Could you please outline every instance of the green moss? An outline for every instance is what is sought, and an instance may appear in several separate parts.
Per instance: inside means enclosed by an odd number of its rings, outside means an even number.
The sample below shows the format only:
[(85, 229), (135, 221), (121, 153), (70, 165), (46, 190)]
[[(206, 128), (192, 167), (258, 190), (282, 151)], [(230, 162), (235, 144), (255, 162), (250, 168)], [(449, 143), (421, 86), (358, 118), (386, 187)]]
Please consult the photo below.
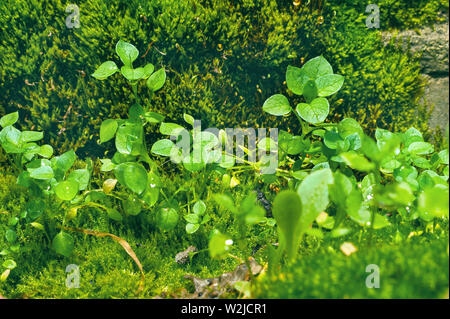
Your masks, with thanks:
[[(136, 65), (152, 62), (155, 66), (167, 68), (168, 81), (151, 102), (145, 93), (143, 103), (164, 114), (173, 121), (182, 121), (183, 111), (202, 119), (204, 126), (231, 127), (239, 126), (276, 127), (284, 123), (267, 116), (261, 116), (260, 109), (265, 99), (283, 89), (284, 71), (288, 64), (301, 65), (301, 58), (307, 59), (322, 54), (346, 76), (345, 88), (331, 100), (332, 115), (337, 118), (351, 114), (371, 128), (376, 124), (382, 127), (403, 129), (412, 125), (426, 130), (427, 113), (415, 116), (423, 83), (420, 77), (417, 60), (396, 48), (383, 48), (377, 31), (367, 29), (362, 20), (346, 19), (345, 10), (338, 10), (336, 17), (331, 6), (325, 6), (324, 12), (310, 12), (305, 6), (295, 7), (292, 2), (263, 0), (253, 1), (127, 1), (79, 0), (81, 23), (80, 29), (68, 29), (65, 24), (67, 1), (7, 1), (0, 3), (0, 23), (10, 26), (1, 30), (0, 54), (2, 58), (0, 72), (0, 115), (19, 109), (24, 127), (44, 130), (46, 141), (56, 148), (58, 153), (74, 148), (80, 156), (102, 156), (105, 151), (111, 149), (111, 144), (97, 145), (99, 125), (103, 119), (125, 115), (130, 104), (130, 88), (116, 75), (105, 81), (98, 81), (90, 76), (102, 61), (116, 59), (113, 46), (121, 38), (136, 45), (140, 52)], [(154, 142), (158, 135), (150, 133), (147, 142)], [(157, 126), (149, 129), (149, 133), (157, 132)], [(321, 14), (325, 22), (319, 23)]]
[[(323, 248), (315, 253), (300, 257), (295, 263), (287, 267), (277, 275), (264, 277), (259, 281), (254, 295), (259, 298), (378, 298), (382, 299), (399, 298), (448, 298), (449, 280), (448, 228), (447, 222), (443, 233), (414, 237), (395, 243), (386, 232), (382, 232), (377, 235), (377, 245), (369, 245), (346, 239), (351, 242), (357, 247), (358, 251), (347, 257), (338, 249), (344, 240), (323, 243)], [(366, 271), (366, 267), (373, 264), (379, 266), (380, 282), (379, 288), (366, 288), (366, 279), (374, 270)]]
[(346, 19), (351, 20), (365, 21), (369, 13), (365, 13), (367, 4), (377, 4), (380, 9), (380, 28), (385, 30), (388, 29), (395, 29), (420, 28), (426, 25), (431, 25), (435, 23), (445, 21), (444, 14), (448, 14), (449, 2), (445, 0), (416, 0), (402, 1), (380, 0), (376, 1), (358, 0), (327, 0), (328, 5), (336, 10), (339, 10)]

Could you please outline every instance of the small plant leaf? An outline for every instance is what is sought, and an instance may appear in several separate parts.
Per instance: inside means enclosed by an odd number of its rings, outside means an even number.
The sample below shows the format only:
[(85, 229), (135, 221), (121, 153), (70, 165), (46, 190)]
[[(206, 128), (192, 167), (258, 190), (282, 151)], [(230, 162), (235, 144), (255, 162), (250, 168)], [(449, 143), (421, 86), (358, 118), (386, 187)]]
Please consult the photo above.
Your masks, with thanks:
[(69, 201), (73, 199), (75, 197), (79, 190), (79, 185), (76, 181), (72, 180), (68, 180), (58, 183), (55, 187), (55, 194), (62, 200)]
[(154, 69), (154, 65), (150, 63), (149, 62), (146, 66), (145, 64), (144, 70), (144, 74), (143, 78), (146, 79), (153, 73)]
[(331, 170), (328, 168), (324, 168), (313, 172), (305, 178), (299, 186), (297, 192), (300, 197), (302, 205), (302, 217), (300, 221), (300, 229), (302, 233), (308, 228), (321, 212), (325, 211), (329, 203), (329, 185), (333, 183), (333, 176)]
[(154, 143), (151, 149), (151, 152), (154, 154), (163, 156), (167, 156), (167, 157), (171, 155), (171, 151), (174, 146), (174, 143), (170, 140), (166, 139), (162, 139)]
[(326, 97), (334, 94), (340, 90), (344, 82), (344, 77), (340, 75), (336, 74), (328, 74), (318, 78), (315, 83), (316, 83), (318, 91), (318, 96), (322, 97)]
[(69, 257), (72, 253), (74, 246), (74, 241), (73, 237), (69, 234), (62, 231), (61, 232), (57, 234), (54, 238), (52, 243), (52, 247), (57, 253), (62, 255), (66, 257)]
[(14, 112), (3, 116), (3, 117), (0, 118), (0, 125), (4, 128), (8, 126), (12, 125), (16, 123), (19, 117), (19, 116), (18, 112)]
[(118, 124), (116, 120), (112, 119), (108, 119), (104, 121), (103, 121), (100, 128), (100, 143), (102, 143), (106, 142), (110, 140), (115, 136), (118, 126)]
[(193, 209), (194, 214), (201, 215), (203, 215), (206, 211), (206, 205), (201, 199), (194, 204)]
[(119, 40), (117, 44), (116, 45), (116, 52), (125, 66), (132, 68), (132, 64), (136, 59), (138, 57), (139, 53), (138, 49), (133, 45), (129, 43)]
[(134, 69), (126, 66), (124, 66), (121, 68), (121, 72), (124, 77), (128, 80), (131, 81), (136, 81), (144, 77), (145, 75), (145, 71), (142, 67)]
[(302, 215), (302, 203), (300, 198), (296, 192), (289, 190), (279, 192), (274, 201), (272, 211), (279, 228), (280, 242), (280, 247), (285, 248), (288, 256), (288, 260), (293, 260), (296, 256), (301, 234), (299, 230), (300, 222)]
[(264, 103), (263, 108), (264, 111), (272, 115), (279, 116), (285, 115), (290, 113), (292, 109), (287, 98), (284, 95), (280, 94), (275, 94), (267, 99)]
[(163, 207), (159, 209), (156, 217), (157, 223), (160, 229), (164, 231), (169, 231), (175, 228), (178, 222), (179, 217), (178, 213), (174, 208), (170, 207)]
[(303, 93), (303, 89), (305, 84), (309, 79), (301, 69), (297, 67), (292, 66), (288, 66), (287, 68), (286, 77), (286, 81), (288, 89), (290, 89), (294, 94), (298, 95), (302, 95)]
[(329, 114), (329, 104), (327, 99), (323, 98), (315, 98), (310, 104), (304, 103), (299, 103), (296, 108), (297, 113), (307, 122), (313, 124), (317, 124), (323, 122)]
[(188, 234), (192, 234), (196, 232), (199, 229), (200, 225), (201, 224), (195, 224), (190, 223), (186, 224), (186, 231)]
[(154, 92), (162, 88), (166, 80), (166, 74), (165, 69), (161, 68), (150, 76), (147, 80), (147, 87)]
[(322, 76), (328, 75), (329, 74), (333, 74), (333, 70), (331, 65), (328, 62), (323, 56), (319, 56), (308, 61), (303, 65), (302, 69), (306, 76), (310, 77), (309, 78), (314, 80)]
[(48, 158), (50, 158), (53, 154), (53, 147), (47, 144), (41, 146), (39, 152), (37, 153), (43, 157)]
[(115, 62), (111, 61), (107, 61), (103, 63), (102, 63), (92, 75), (94, 77), (98, 79), (99, 80), (103, 80), (114, 74), (119, 70)]
[(221, 233), (219, 231), (215, 231), (217, 232), (214, 232), (209, 242), (209, 243), (208, 247), (211, 258), (221, 258), (225, 257), (228, 253), (233, 243), (233, 242), (229, 236)]

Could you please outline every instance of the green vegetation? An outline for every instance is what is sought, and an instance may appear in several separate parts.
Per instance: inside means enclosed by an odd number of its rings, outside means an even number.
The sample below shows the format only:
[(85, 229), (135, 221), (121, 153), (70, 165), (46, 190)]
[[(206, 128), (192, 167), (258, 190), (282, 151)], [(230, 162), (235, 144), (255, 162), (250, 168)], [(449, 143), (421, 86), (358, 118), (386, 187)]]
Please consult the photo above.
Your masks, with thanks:
[[(294, 6), (291, 1), (191, 1), (117, 1), (112, 3), (101, 0), (86, 0), (77, 2), (80, 8), (81, 27), (69, 29), (65, 26), (67, 1), (7, 1), (0, 3), (0, 22), (8, 27), (0, 31), (0, 53), (2, 57), (0, 73), (0, 116), (20, 109), (22, 129), (35, 128), (46, 132), (45, 142), (52, 145), (60, 153), (72, 149), (80, 156), (102, 156), (107, 148), (99, 147), (97, 134), (101, 121), (113, 117), (123, 117), (128, 111), (127, 102), (133, 88), (110, 84), (112, 80), (94, 82), (90, 76), (102, 61), (113, 60), (113, 48), (120, 38), (132, 43), (139, 49), (138, 65), (146, 66), (150, 61), (158, 68), (164, 68), (168, 74), (166, 86), (153, 98), (143, 95), (142, 105), (151, 106), (153, 111), (164, 114), (177, 123), (182, 123), (183, 112), (202, 119), (208, 126), (217, 125), (233, 127), (243, 124), (250, 126), (267, 126), (268, 118), (259, 116), (263, 101), (269, 96), (279, 92), (285, 79), (282, 71), (289, 64), (300, 66), (307, 60), (322, 53), (336, 68), (336, 72), (347, 77), (346, 85), (332, 100), (333, 118), (353, 117), (372, 131), (377, 127), (400, 130), (414, 126), (428, 135), (427, 112), (419, 107), (419, 98), (424, 84), (419, 74), (419, 64), (416, 58), (394, 46), (384, 47), (376, 30), (367, 28), (363, 20), (345, 16), (346, 10), (335, 10), (325, 3), (323, 11), (310, 11), (306, 5)], [(122, 85), (127, 79), (117, 79)]]
[(342, 1), (334, 0), (327, 1), (334, 10), (342, 12), (343, 17), (349, 20), (364, 21), (371, 12), (365, 13), (368, 4), (377, 4), (380, 9), (380, 28), (385, 30), (388, 29), (398, 29), (419, 28), (427, 25), (431, 25), (435, 23), (445, 21), (445, 14), (449, 9), (449, 2), (445, 0), (419, 0), (403, 1), (381, 0), (377, 1), (357, 0), (346, 0)]
[[(347, 257), (338, 250), (343, 241), (325, 241), (321, 243), (321, 248), (312, 256), (305, 256), (279, 274), (263, 278), (258, 284), (255, 295), (259, 298), (377, 298), (385, 299), (424, 298), (448, 298), (448, 290), (449, 274), (446, 270), (449, 266), (448, 243), (448, 231), (438, 231), (439, 234), (427, 233), (422, 240), (414, 236), (407, 240), (407, 233), (385, 233), (376, 238), (380, 243), (375, 246), (357, 245), (358, 251)], [(367, 271), (366, 267), (374, 264), (380, 267), (380, 284), (378, 288), (366, 288), (366, 279), (372, 271)], [(357, 241), (357, 235), (350, 239)]]
[[(86, 0), (79, 5), (91, 8), (83, 16), (81, 29), (67, 29), (59, 16), (65, 7), (63, 1), (45, 2), (41, 9), (32, 2), (7, 2), (0, 18), (10, 20), (16, 12), (27, 12), (27, 23), (39, 18), (39, 10), (53, 13), (36, 22), (39, 33), (0, 33), (0, 53), (18, 64), (2, 68), (0, 91), (6, 98), (5, 113), (0, 119), (0, 187), (0, 294), (10, 298), (112, 298), (197, 297), (211, 292), (194, 284), (191, 279), (218, 277), (243, 265), (252, 270), (222, 291), (220, 297), (303, 298), (448, 298), (449, 138), (433, 137), (427, 126), (428, 110), (418, 103), (423, 85), (417, 59), (392, 44), (382, 45), (379, 32), (367, 29), (358, 19), (343, 23), (343, 15), (333, 15), (333, 2), (312, 1), (307, 4), (265, 1), (195, 2), (128, 1), (107, 5), (103, 0)], [(381, 289), (367, 288), (367, 266), (374, 265), (381, 271)], [(80, 267), (80, 290), (66, 287), (68, 265)], [(43, 35), (50, 50), (37, 54)], [(23, 36), (29, 40), (7, 46), (8, 41)], [(26, 77), (39, 73), (41, 78), (31, 83)], [(111, 20), (111, 12), (123, 14), (120, 20)], [(30, 44), (26, 55), (22, 43)], [(30, 64), (26, 57), (39, 59)]]

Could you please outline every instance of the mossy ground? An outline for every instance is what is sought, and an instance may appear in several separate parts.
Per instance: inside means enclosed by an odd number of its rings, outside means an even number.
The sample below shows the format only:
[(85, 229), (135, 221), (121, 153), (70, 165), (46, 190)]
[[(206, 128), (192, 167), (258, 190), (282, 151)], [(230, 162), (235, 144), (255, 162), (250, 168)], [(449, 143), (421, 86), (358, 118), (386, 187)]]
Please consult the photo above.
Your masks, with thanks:
[[(195, 291), (192, 282), (183, 277), (188, 274), (203, 278), (214, 277), (233, 270), (239, 263), (238, 259), (211, 260), (206, 250), (194, 256), (190, 262), (184, 265), (176, 264), (174, 255), (192, 245), (196, 246), (199, 250), (207, 249), (208, 235), (212, 225), (231, 234), (235, 233), (232, 216), (222, 212), (212, 211), (212, 222), (191, 236), (185, 233), (183, 220), (173, 232), (164, 233), (157, 229), (152, 221), (152, 212), (146, 212), (136, 217), (130, 217), (121, 224), (112, 221), (98, 211), (83, 211), (70, 226), (112, 233), (126, 240), (135, 252), (145, 271), (144, 289), (137, 294), (141, 277), (138, 267), (119, 244), (109, 238), (100, 238), (73, 232), (76, 241), (73, 255), (68, 258), (59, 256), (50, 249), (45, 235), (38, 230), (31, 228), (19, 231), (20, 251), (16, 257), (17, 266), (6, 281), (0, 284), (0, 294), (9, 298), (152, 298), (162, 295), (177, 297), (184, 288), (189, 292)], [(374, 232), (372, 238), (366, 230), (355, 231), (344, 237), (319, 240), (312, 237), (306, 237), (302, 244), (297, 262), (272, 277), (267, 274), (255, 286), (254, 297), (263, 298), (440, 298), (448, 296), (449, 276), (448, 237), (448, 221), (441, 221), (434, 229), (420, 224), (402, 224)], [(19, 212), (25, 204), (23, 191), (15, 185), (15, 178), (10, 175), (2, 175), (0, 186), (0, 208), (9, 214), (0, 214), (0, 232), (4, 233), (9, 215)], [(230, 252), (240, 259), (253, 253), (258, 262), (263, 263), (267, 258), (263, 243), (276, 241), (274, 230), (264, 231), (257, 227), (251, 230), (247, 248), (243, 250), (236, 249)], [(367, 289), (364, 283), (368, 274), (364, 270), (369, 263), (380, 266), (380, 289)], [(66, 267), (71, 264), (77, 264), (80, 270), (80, 289), (68, 289), (65, 283), (67, 276)], [(359, 250), (347, 257), (339, 249), (342, 242), (352, 242)], [(6, 244), (3, 235), (0, 239), (0, 248)], [(207, 206), (212, 207), (213, 203), (208, 201)], [(411, 232), (416, 232), (416, 236), (410, 236)], [(239, 296), (232, 293), (230, 297)]]

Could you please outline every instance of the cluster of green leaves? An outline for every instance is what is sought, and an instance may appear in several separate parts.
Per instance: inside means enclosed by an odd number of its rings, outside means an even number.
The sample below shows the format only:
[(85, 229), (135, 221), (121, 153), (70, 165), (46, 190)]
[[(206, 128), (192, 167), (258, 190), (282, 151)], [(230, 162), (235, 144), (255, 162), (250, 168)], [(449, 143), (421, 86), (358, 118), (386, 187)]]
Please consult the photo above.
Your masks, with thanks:
[[(164, 231), (174, 230), (179, 220), (180, 206), (175, 196), (178, 192), (191, 192), (188, 186), (183, 185), (169, 198), (165, 196), (158, 169), (158, 164), (151, 159), (147, 151), (144, 127), (148, 124), (155, 124), (160, 123), (160, 132), (165, 135), (178, 136), (179, 131), (187, 132), (181, 126), (174, 123), (163, 122), (164, 116), (156, 112), (151, 111), (151, 107), (142, 105), (138, 92), (139, 81), (144, 80), (151, 96), (158, 90), (162, 88), (166, 80), (166, 74), (163, 68), (155, 72), (152, 64), (148, 64), (144, 67), (133, 69), (132, 64), (139, 55), (139, 51), (134, 45), (120, 40), (116, 46), (116, 53), (124, 64), (120, 71), (123, 76), (127, 79), (133, 90), (135, 102), (130, 108), (128, 114), (128, 119), (108, 119), (102, 122), (100, 129), (100, 142), (105, 143), (113, 139), (115, 142), (116, 152), (111, 159), (101, 159), (102, 165), (100, 169), (103, 172), (114, 172), (115, 179), (108, 179), (103, 189), (108, 194), (115, 189), (116, 181), (124, 188), (115, 190), (116, 198), (122, 199), (122, 206), (126, 214), (136, 216), (143, 212), (143, 207), (147, 210), (157, 205), (156, 221), (160, 229)], [(195, 233), (201, 225), (207, 223), (210, 215), (205, 215), (206, 207), (202, 201), (198, 200), (193, 206), (193, 213), (189, 213), (183, 217), (187, 222), (186, 229), (187, 233)], [(153, 144), (151, 151), (154, 154), (176, 158), (181, 156), (176, 152), (173, 142), (167, 139), (163, 139)], [(108, 61), (101, 64), (92, 76), (98, 79), (103, 80), (119, 71), (114, 61)], [(198, 164), (184, 159), (183, 163), (188, 171), (194, 172), (202, 169), (206, 165), (201, 159)], [(202, 149), (215, 137), (212, 133), (202, 132), (200, 140), (202, 154), (206, 154)], [(108, 214), (111, 218), (117, 221), (121, 221), (122, 217), (119, 212), (115, 211)], [(193, 124), (194, 119), (186, 114), (185, 118), (188, 123)], [(158, 202), (161, 192), (165, 199)], [(194, 143), (194, 148), (198, 144)]]
[[(57, 218), (64, 215), (63, 226), (66, 219), (74, 218), (74, 206), (79, 205), (83, 200), (83, 196), (79, 193), (88, 189), (92, 168), (92, 162), (88, 161), (84, 169), (70, 170), (76, 161), (76, 155), (74, 151), (69, 151), (59, 156), (53, 156), (53, 148), (48, 144), (40, 145), (36, 143), (43, 138), (43, 133), (34, 131), (21, 131), (13, 126), (19, 118), (19, 113), (15, 112), (3, 116), (0, 120), (1, 129), (0, 134), (0, 144), (5, 152), (13, 158), (17, 177), (17, 184), (27, 188), (30, 198), (26, 207), (18, 216), (12, 216), (8, 222), (9, 228), (4, 235), (10, 245), (8, 249), (3, 251), (2, 255), (8, 256), (18, 252), (21, 245), (17, 242), (16, 228), (22, 223), (26, 223), (37, 229), (47, 233), (45, 222), (46, 218)], [(51, 242), (53, 249), (58, 253), (65, 256), (70, 256), (75, 242), (70, 234), (59, 230)], [(3, 265), (8, 269), (2, 279), (6, 279), (10, 269), (15, 268), (15, 262), (10, 258)], [(61, 213), (66, 211), (67, 215)]]
[[(152, 207), (157, 203), (160, 192), (161, 184), (156, 164), (151, 160), (147, 151), (144, 128), (147, 123), (158, 123), (165, 119), (163, 115), (150, 111), (150, 107), (142, 107), (138, 92), (138, 85), (140, 81), (144, 81), (151, 95), (163, 87), (166, 80), (166, 74), (164, 67), (154, 72), (154, 64), (148, 63), (143, 67), (133, 68), (133, 64), (139, 55), (139, 50), (132, 44), (119, 40), (116, 45), (116, 52), (123, 64), (120, 70), (114, 61), (106, 61), (99, 66), (92, 76), (100, 80), (104, 80), (119, 71), (126, 79), (132, 88), (134, 95), (135, 103), (129, 108), (128, 119), (108, 119), (102, 122), (100, 129), (100, 143), (106, 143), (114, 138), (116, 151), (112, 159), (102, 159), (101, 172), (114, 171), (115, 178), (104, 185), (104, 191), (109, 194), (114, 189), (117, 182), (130, 192), (125, 192), (125, 197), (121, 197), (124, 211), (129, 215), (136, 216), (142, 212), (142, 206)], [(171, 216), (174, 209), (164, 204), (159, 213), (161, 224), (164, 229), (171, 228), (172, 223), (163, 216)], [(116, 221), (122, 221), (122, 216), (116, 210), (108, 215)], [(179, 214), (175, 212), (177, 220)]]
[[(103, 156), (105, 151), (110, 150), (109, 144), (98, 145), (98, 130), (102, 121), (116, 114), (125, 117), (129, 106), (126, 102), (133, 89), (121, 85), (110, 85), (109, 81), (92, 81), (89, 76), (102, 61), (113, 60), (113, 49), (119, 39), (125, 39), (143, 50), (136, 60), (144, 69), (150, 60), (156, 66), (163, 66), (172, 75), (158, 95), (154, 97), (155, 111), (164, 114), (174, 122), (181, 123), (183, 112), (216, 125), (235, 127), (248, 121), (247, 127), (268, 126), (268, 118), (262, 118), (259, 111), (264, 99), (262, 92), (273, 94), (278, 92), (284, 79), (283, 70), (287, 64), (302, 65), (302, 60), (322, 54), (339, 68), (339, 73), (347, 77), (346, 87), (332, 98), (331, 109), (336, 117), (346, 114), (368, 125), (398, 130), (403, 130), (413, 125), (426, 134), (426, 115), (415, 116), (422, 84), (419, 62), (401, 50), (386, 48), (375, 31), (366, 27), (364, 19), (346, 18), (347, 9), (329, 10), (327, 5), (322, 13), (312, 12), (304, 4), (295, 7), (291, 1), (277, 1), (265, 0), (224, 2), (220, 0), (145, 1), (134, 0), (114, 3), (103, 0), (81, 0), (77, 2), (82, 16), (82, 28), (70, 29), (65, 26), (67, 2), (62, 0), (44, 0), (39, 3), (25, 0), (5, 0), (0, 3), (0, 22), (11, 27), (1, 29), (0, 60), (0, 116), (14, 111), (18, 105), (21, 109), (21, 128), (29, 130), (33, 126), (45, 132), (45, 142), (52, 145), (58, 153), (72, 148), (80, 157)], [(111, 78), (123, 85), (127, 80), (114, 74)], [(129, 78), (138, 77), (142, 70), (136, 70)], [(144, 96), (143, 105), (148, 105), (151, 97)], [(362, 112), (358, 113), (360, 104), (369, 106)], [(149, 126), (147, 130), (156, 133), (157, 127)], [(23, 16), (23, 22), (12, 17)], [(364, 5), (356, 11), (364, 13)], [(110, 63), (110, 73), (116, 68)], [(288, 125), (292, 127), (297, 124), (293, 121)], [(277, 124), (285, 123), (284, 117)]]
[[(295, 113), (302, 127), (301, 135), (295, 136), (282, 130), (278, 142), (280, 157), (279, 165), (292, 167), (288, 170), (280, 170), (278, 175), (289, 181), (293, 190), (283, 191), (274, 200), (274, 215), (280, 232), (280, 246), (277, 254), (273, 253), (271, 257), (276, 265), (282, 252), (286, 251), (289, 259), (294, 261), (300, 237), (307, 231), (323, 238), (322, 229), (330, 230), (327, 236), (342, 236), (352, 230), (340, 227), (343, 220), (348, 217), (363, 227), (378, 229), (391, 225), (386, 215), (394, 215), (406, 220), (420, 219), (426, 222), (430, 222), (437, 218), (449, 218), (449, 188), (448, 183), (449, 171), (448, 148), (436, 153), (432, 144), (425, 142), (421, 133), (415, 127), (403, 132), (392, 133), (386, 130), (378, 128), (375, 133), (376, 141), (364, 134), (362, 127), (354, 119), (346, 118), (336, 124), (324, 122), (329, 112), (328, 101), (323, 97), (337, 92), (343, 84), (344, 80), (341, 76), (333, 74), (331, 66), (323, 57), (317, 57), (307, 62), (301, 69), (288, 67), (286, 74), (286, 82), (289, 89), (295, 94), (303, 94), (306, 103), (299, 103), (294, 111), (287, 98), (279, 94), (268, 98), (264, 104), (263, 110), (271, 115), (282, 116)], [(318, 228), (310, 228), (315, 221)]]

